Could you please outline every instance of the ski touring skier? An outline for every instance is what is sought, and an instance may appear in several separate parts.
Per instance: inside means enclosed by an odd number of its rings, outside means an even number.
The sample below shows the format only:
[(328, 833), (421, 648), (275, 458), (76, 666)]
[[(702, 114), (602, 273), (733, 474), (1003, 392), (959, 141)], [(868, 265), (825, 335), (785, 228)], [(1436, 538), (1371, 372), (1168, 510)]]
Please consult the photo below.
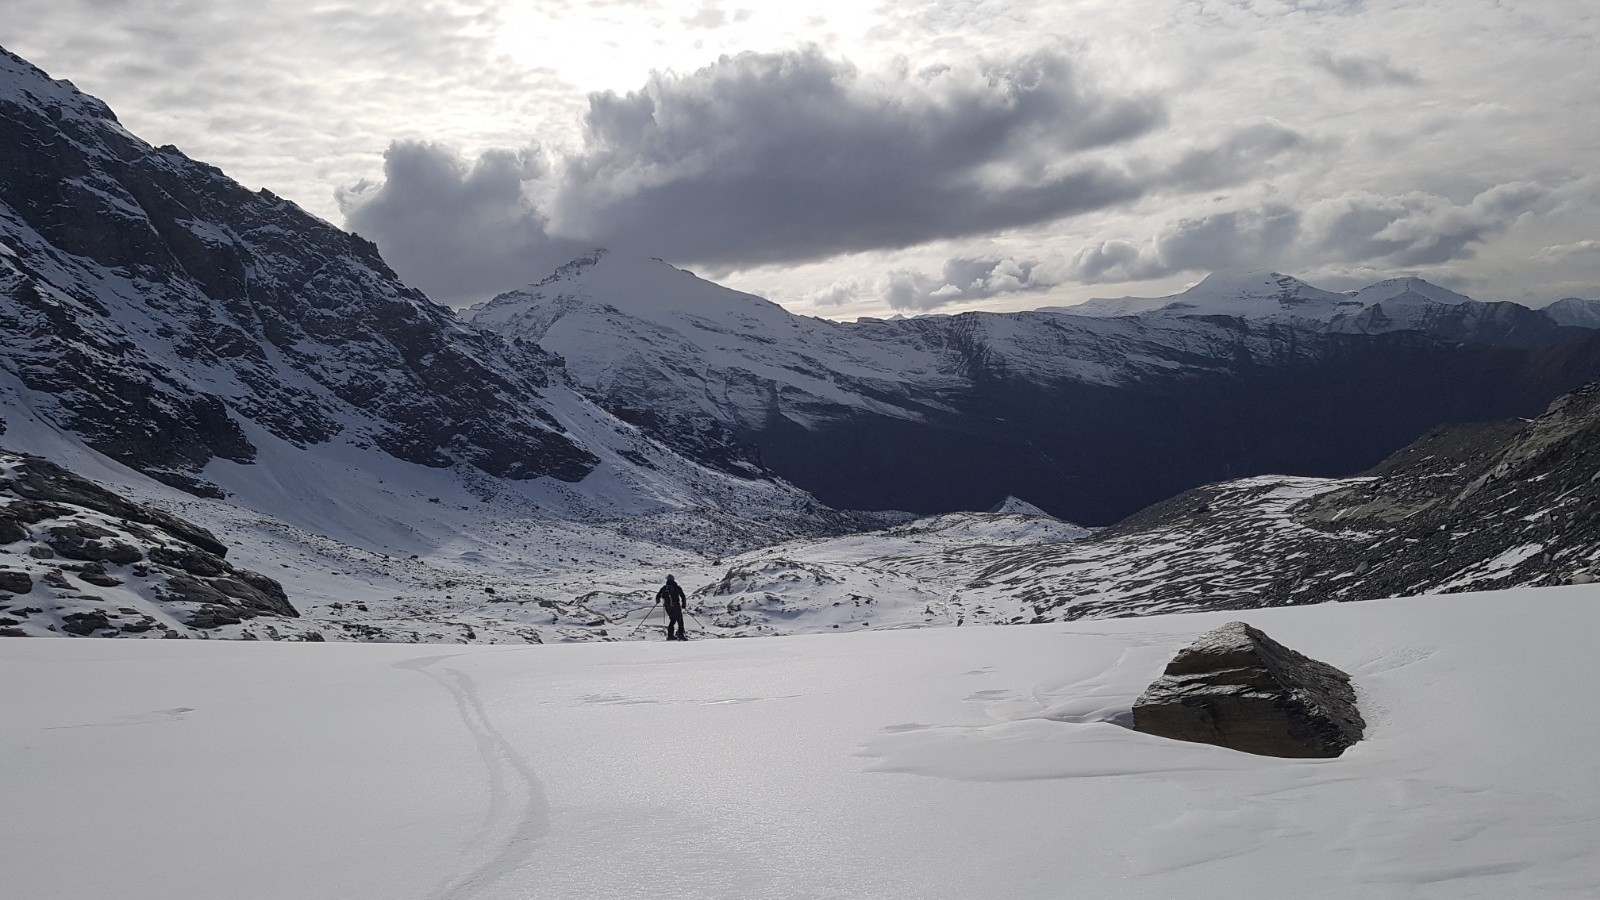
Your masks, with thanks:
[(668, 618), (667, 629), (667, 640), (687, 640), (684, 624), (684, 612), (686, 604), (686, 596), (681, 587), (676, 583), (673, 575), (669, 574), (666, 578), (666, 582), (657, 592), (656, 599), (663, 607)]

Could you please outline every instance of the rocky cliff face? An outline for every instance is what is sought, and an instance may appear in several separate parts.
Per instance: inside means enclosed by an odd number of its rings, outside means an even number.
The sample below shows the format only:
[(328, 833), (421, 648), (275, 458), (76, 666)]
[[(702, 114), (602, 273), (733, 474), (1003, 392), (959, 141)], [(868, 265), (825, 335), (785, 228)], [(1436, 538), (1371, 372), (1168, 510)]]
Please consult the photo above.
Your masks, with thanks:
[(334, 228), (269, 193), (250, 191), (171, 147), (153, 148), (126, 132), (103, 104), (0, 50), (0, 383), (0, 399), (24, 405), (114, 459), (193, 492), (214, 492), (199, 473), (213, 457), (245, 462), (254, 458), (253, 428), (300, 446), (337, 440), (377, 447), (400, 459), (435, 467), (460, 464), (513, 480), (545, 475), (569, 481), (584, 477), (596, 460), (559, 427), (540, 399), (559, 366), (535, 346), (505, 342), (471, 328), (397, 279), (368, 242)]
[(0, 636), (321, 637), (314, 628), (295, 621), (299, 614), (277, 581), (259, 573), (235, 567), (224, 559), (228, 549), (207, 530), (167, 513), (128, 500), (41, 458), (0, 451)]

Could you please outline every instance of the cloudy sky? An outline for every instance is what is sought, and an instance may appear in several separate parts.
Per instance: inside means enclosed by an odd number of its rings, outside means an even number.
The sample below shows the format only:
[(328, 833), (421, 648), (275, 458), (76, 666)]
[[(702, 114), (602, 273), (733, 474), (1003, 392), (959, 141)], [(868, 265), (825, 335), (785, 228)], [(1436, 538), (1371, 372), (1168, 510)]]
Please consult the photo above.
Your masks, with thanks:
[(1565, 296), (1600, 297), (1600, 5), (1590, 0), (1138, 0), (754, 3), (737, 0), (274, 0), (0, 0), (0, 44), (109, 102), (129, 128), (154, 144), (168, 143), (376, 241), (400, 274), (442, 301), (463, 305), (534, 280), (591, 245), (649, 254), (806, 313), (832, 317), (1063, 305), (1096, 296), (1169, 294), (1217, 269), (1272, 268), (1338, 290), (1412, 273), (1478, 297), (1540, 304)]

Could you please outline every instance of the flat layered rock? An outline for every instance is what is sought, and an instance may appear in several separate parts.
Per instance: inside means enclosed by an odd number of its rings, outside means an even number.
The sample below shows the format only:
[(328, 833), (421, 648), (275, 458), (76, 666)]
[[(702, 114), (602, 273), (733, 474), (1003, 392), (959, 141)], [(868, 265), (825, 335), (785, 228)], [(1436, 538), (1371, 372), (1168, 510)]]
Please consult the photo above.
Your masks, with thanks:
[(1365, 724), (1357, 708), (1356, 695), (1346, 672), (1289, 649), (1245, 622), (1231, 622), (1202, 636), (1175, 656), (1161, 677), (1145, 690), (1133, 708), (1134, 730), (1179, 740), (1208, 743), (1260, 755), (1297, 758), (1334, 758), (1363, 737)]

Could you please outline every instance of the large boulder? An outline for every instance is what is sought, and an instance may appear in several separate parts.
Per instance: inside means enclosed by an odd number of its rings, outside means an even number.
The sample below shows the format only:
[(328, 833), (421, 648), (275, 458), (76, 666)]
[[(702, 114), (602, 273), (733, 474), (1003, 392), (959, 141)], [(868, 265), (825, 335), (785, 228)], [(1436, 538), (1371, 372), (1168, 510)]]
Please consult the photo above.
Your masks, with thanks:
[(0, 590), (14, 594), (27, 594), (33, 590), (33, 581), (28, 572), (9, 570), (0, 570)]
[(140, 549), (117, 539), (116, 532), (88, 523), (68, 523), (52, 527), (48, 530), (47, 543), (58, 554), (68, 559), (101, 562), (109, 562), (120, 565), (140, 561), (144, 555)]
[(1348, 675), (1335, 667), (1294, 652), (1245, 622), (1231, 622), (1202, 636), (1175, 656), (1161, 677), (1148, 687), (1133, 707), (1134, 730), (1180, 740), (1208, 743), (1261, 755), (1300, 758), (1336, 757), (1362, 737), (1365, 728)]

